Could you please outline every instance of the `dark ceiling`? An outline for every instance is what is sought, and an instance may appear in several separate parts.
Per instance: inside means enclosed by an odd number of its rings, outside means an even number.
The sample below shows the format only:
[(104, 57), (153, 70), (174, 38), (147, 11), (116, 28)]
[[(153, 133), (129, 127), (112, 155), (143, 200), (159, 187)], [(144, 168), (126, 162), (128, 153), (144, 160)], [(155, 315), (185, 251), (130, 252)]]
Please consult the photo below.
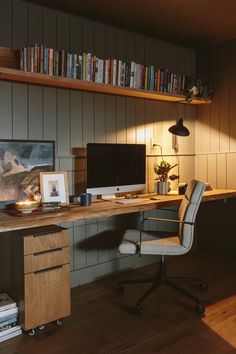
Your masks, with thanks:
[(236, 38), (236, 0), (135, 0), (51, 0), (28, 0), (31, 2), (68, 12), (80, 16), (85, 17), (133, 31), (193, 48), (200, 48), (211, 47), (232, 40)]

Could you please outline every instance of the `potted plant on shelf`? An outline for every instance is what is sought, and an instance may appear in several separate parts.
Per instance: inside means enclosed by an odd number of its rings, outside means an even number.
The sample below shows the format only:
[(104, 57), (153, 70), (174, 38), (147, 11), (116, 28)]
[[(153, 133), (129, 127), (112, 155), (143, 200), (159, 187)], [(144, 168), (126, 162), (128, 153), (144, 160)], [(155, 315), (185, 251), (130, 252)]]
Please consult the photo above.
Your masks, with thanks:
[(172, 165), (166, 161), (164, 160), (162, 160), (159, 165), (155, 165), (154, 168), (154, 170), (157, 175), (156, 181), (154, 187), (154, 191), (159, 194), (167, 194), (170, 190), (170, 183), (168, 180), (169, 178), (172, 182), (173, 181), (179, 178), (179, 176), (174, 174), (169, 176), (169, 174), (170, 170), (177, 166), (177, 164)]
[(213, 96), (213, 92), (212, 83), (208, 81), (205, 78), (201, 77), (195, 78), (188, 77), (186, 80), (185, 89), (182, 91), (185, 96), (186, 101), (190, 102), (195, 98), (201, 98), (206, 100), (210, 100)]

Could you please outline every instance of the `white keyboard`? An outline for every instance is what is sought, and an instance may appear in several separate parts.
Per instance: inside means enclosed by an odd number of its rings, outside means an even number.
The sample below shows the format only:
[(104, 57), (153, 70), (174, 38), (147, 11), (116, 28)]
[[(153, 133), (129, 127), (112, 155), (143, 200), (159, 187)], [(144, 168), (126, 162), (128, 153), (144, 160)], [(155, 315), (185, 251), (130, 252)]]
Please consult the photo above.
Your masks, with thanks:
[(119, 199), (115, 200), (116, 203), (127, 204), (136, 203), (140, 203), (145, 201), (145, 199), (143, 198), (126, 198), (128, 199), (124, 198), (126, 199)]

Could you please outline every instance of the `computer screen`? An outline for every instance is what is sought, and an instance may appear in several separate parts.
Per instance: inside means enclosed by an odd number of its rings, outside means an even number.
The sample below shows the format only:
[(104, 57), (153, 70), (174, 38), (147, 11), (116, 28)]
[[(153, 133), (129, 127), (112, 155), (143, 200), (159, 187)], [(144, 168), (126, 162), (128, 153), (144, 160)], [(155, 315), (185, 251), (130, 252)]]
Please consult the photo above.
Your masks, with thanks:
[(146, 144), (122, 144), (100, 143), (87, 143), (87, 192), (96, 195), (113, 194), (123, 192), (131, 192), (144, 191), (145, 187), (145, 180), (146, 164), (145, 160), (146, 152)]

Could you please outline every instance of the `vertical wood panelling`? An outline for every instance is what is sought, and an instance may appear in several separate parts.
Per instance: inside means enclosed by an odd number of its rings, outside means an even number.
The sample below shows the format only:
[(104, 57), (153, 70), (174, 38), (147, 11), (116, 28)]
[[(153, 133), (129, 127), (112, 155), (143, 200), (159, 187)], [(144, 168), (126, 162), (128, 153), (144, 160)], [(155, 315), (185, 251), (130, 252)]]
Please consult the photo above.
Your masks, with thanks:
[(227, 188), (227, 169), (226, 154), (217, 154), (217, 188)]
[(0, 128), (1, 126), (0, 132), (0, 136), (1, 138), (10, 139), (12, 138), (12, 83), (3, 81), (1, 81), (0, 84), (0, 93), (1, 91), (0, 98)]
[(76, 53), (81, 54), (83, 51), (83, 27), (82, 20), (80, 17), (74, 16), (70, 16), (70, 49), (72, 53)]
[(86, 54), (87, 53), (89, 52), (93, 54), (94, 50), (94, 24), (92, 21), (85, 19), (83, 19), (83, 50)]
[[(179, 167), (180, 183), (188, 183), (191, 178), (195, 177), (195, 158), (194, 160), (193, 156), (181, 156), (179, 159)], [(178, 168), (174, 168), (173, 173), (177, 174)], [(177, 161), (178, 163), (178, 160)]]
[[(57, 100), (56, 89), (52, 88), (43, 88), (43, 139), (48, 140), (55, 140), (57, 143)], [(55, 150), (57, 153), (57, 146), (55, 146)]]
[(71, 152), (70, 151), (70, 122), (69, 118), (70, 114), (70, 94), (69, 90), (57, 89), (57, 150), (58, 156), (69, 156)]
[(236, 153), (229, 153), (231, 154), (227, 154), (227, 160), (226, 164), (227, 168), (227, 188), (232, 189), (236, 188), (235, 187), (235, 175), (236, 157)]
[(145, 37), (144, 46), (145, 51), (144, 54), (144, 60), (145, 60), (144, 64), (147, 65), (154, 65), (154, 52), (155, 54), (154, 45), (155, 42), (153, 38)]
[(80, 242), (86, 243), (85, 242), (85, 225), (80, 225), (82, 226), (74, 227), (74, 246), (73, 250), (74, 260), (74, 267), (75, 271), (77, 269), (84, 268), (86, 265), (86, 258), (85, 245), (84, 247), (80, 247)]
[[(217, 188), (236, 188), (236, 181), (234, 177), (235, 163), (234, 153), (236, 153), (236, 125), (235, 121), (236, 109), (236, 90), (235, 77), (236, 71), (235, 67), (236, 53), (236, 40), (217, 47), (212, 50), (209, 57), (210, 61), (209, 71), (211, 74), (214, 87), (212, 104), (206, 107), (197, 107), (197, 123), (195, 127), (196, 135), (196, 141), (195, 146), (197, 155), (199, 153), (209, 154), (207, 168), (209, 181), (211, 180), (212, 186), (217, 186)], [(199, 164), (199, 173), (205, 175), (202, 171), (207, 166)], [(216, 152), (216, 163), (214, 155), (211, 154)]]
[(64, 49), (66, 51), (70, 51), (70, 31), (69, 33), (70, 25), (70, 18), (68, 14), (65, 14), (61, 12), (58, 12), (57, 15), (57, 49), (60, 50)]
[(56, 48), (57, 44), (57, 40), (56, 42), (57, 36), (57, 16), (55, 11), (53, 10), (47, 9), (43, 9), (43, 42), (47, 47), (52, 48)]
[(117, 58), (124, 61), (125, 59), (126, 61), (126, 33), (125, 31), (120, 29), (116, 29), (116, 44)]
[(17, 0), (13, 0), (13, 16), (12, 23), (13, 35), (12, 46), (16, 49), (23, 47), (28, 44), (28, 11), (26, 3)]
[(229, 84), (230, 89), (229, 92), (230, 97), (229, 100), (230, 108), (229, 106), (230, 124), (230, 151), (235, 153), (236, 149), (236, 79), (235, 81), (236, 75), (236, 67), (235, 63), (236, 53), (236, 45), (231, 44), (230, 49), (230, 55), (229, 64), (231, 69), (230, 73)]
[(198, 158), (198, 166), (199, 170), (198, 173), (198, 177), (201, 181), (206, 182), (208, 181), (208, 174), (207, 159), (207, 155), (200, 155)]
[(105, 115), (106, 119), (106, 143), (116, 143), (116, 97), (112, 95), (106, 95), (106, 111)]
[(42, 108), (43, 108), (42, 103), (42, 87), (34, 85), (29, 85), (29, 98), (28, 96), (29, 104), (29, 138), (39, 140), (43, 138), (43, 120), (42, 113), (43, 115)]
[[(98, 223), (98, 242), (99, 246), (98, 251), (98, 261), (99, 263), (108, 262), (109, 260), (109, 250), (107, 244), (107, 239), (109, 227), (109, 224), (108, 219), (107, 221)], [(110, 234), (109, 236), (111, 236)]]
[[(0, 109), (1, 137), (6, 138), (36, 139), (55, 140), (56, 146), (56, 170), (64, 170), (68, 171), (69, 192), (74, 193), (86, 174), (86, 166), (81, 170), (77, 169), (77, 160), (73, 155), (73, 148), (84, 146), (89, 142), (136, 143), (146, 143), (149, 153), (151, 140), (156, 143), (162, 145), (164, 154), (168, 152), (173, 153), (171, 135), (168, 131), (168, 127), (176, 121), (179, 116), (178, 106), (174, 104), (157, 102), (142, 99), (76, 91), (72, 90), (36, 86), (17, 83), (0, 82), (2, 93), (0, 100)], [(128, 61), (135, 61), (141, 64), (152, 64), (178, 72), (183, 72), (183, 67), (189, 73), (194, 71), (194, 55), (193, 51), (144, 36), (57, 11), (36, 6), (20, 0), (13, 0), (11, 10), (11, 1), (1, 0), (0, 5), (0, 27), (4, 25), (3, 29), (4, 33), (0, 33), (0, 39), (4, 45), (11, 46), (18, 48), (34, 42), (43, 42), (46, 46), (76, 53), (89, 52), (103, 59), (110, 57)], [(120, 223), (125, 226), (125, 217), (115, 218), (92, 219), (86, 222), (75, 222), (71, 229), (72, 255), (72, 270), (76, 272), (79, 268), (83, 272), (86, 267), (95, 267), (104, 262), (113, 261), (121, 257), (114, 244), (101, 249), (98, 243), (103, 240), (104, 233), (111, 232), (115, 235), (114, 231)], [(190, 176), (194, 162), (193, 157), (181, 158), (181, 173), (184, 179)], [(194, 129), (193, 119), (194, 115), (194, 107), (187, 108), (182, 105), (180, 113), (184, 120), (188, 123), (192, 133)], [(151, 157), (147, 162), (148, 166), (147, 184), (152, 191), (154, 178), (153, 167), (156, 158)], [(180, 143), (181, 153), (194, 151), (194, 140), (192, 136)], [(126, 217), (128, 223), (132, 218), (136, 225), (138, 214)], [(175, 163), (175, 157), (167, 157), (170, 163)], [(154, 152), (160, 154), (160, 149), (156, 148)], [(76, 284), (80, 281), (78, 276)], [(186, 163), (188, 167), (184, 169)]]
[(116, 139), (117, 143), (125, 143), (127, 142), (126, 127), (126, 97), (116, 97), (116, 123), (117, 135)]
[(70, 110), (70, 128), (71, 144), (71, 148), (80, 147), (83, 145), (83, 108), (82, 93), (79, 91), (71, 91)]
[(98, 225), (97, 223), (95, 224), (87, 224), (86, 227), (86, 266), (90, 266), (95, 265), (98, 263), (98, 248), (97, 250), (98, 244)]
[(210, 132), (211, 122), (211, 110), (209, 105), (204, 105), (206, 106), (202, 107), (202, 117), (204, 117), (204, 119), (202, 119), (202, 123), (201, 140), (201, 151), (204, 152), (210, 152), (211, 146)]
[(86, 147), (87, 142), (94, 142), (94, 97), (94, 93), (86, 92), (87, 93), (83, 93), (83, 146)]
[(135, 53), (135, 34), (131, 32), (127, 32), (126, 35), (126, 59), (129, 63), (129, 61), (134, 61), (136, 60)]
[(212, 188), (216, 188), (217, 186), (217, 161), (216, 154), (210, 154), (212, 155), (208, 155), (208, 162), (207, 160), (208, 166), (208, 181), (206, 182), (210, 183)]
[(94, 121), (95, 127), (95, 142), (100, 143), (104, 143), (105, 141), (106, 121), (105, 117), (106, 117), (105, 111), (106, 112), (105, 108), (106, 104), (105, 95), (95, 94), (94, 111), (94, 115), (95, 123)]
[(221, 57), (220, 68), (221, 85), (220, 88), (220, 152), (229, 151), (229, 69), (228, 64), (229, 66), (229, 60), (228, 55), (229, 53), (228, 46), (224, 46), (221, 48), (220, 59)]
[(145, 143), (145, 100), (141, 99), (136, 99), (136, 133), (137, 135), (136, 139), (136, 143)]
[(106, 44), (105, 29), (105, 25), (99, 23), (95, 23), (94, 26), (94, 53), (99, 59), (105, 58), (106, 48)]
[(215, 59), (220, 57), (219, 48), (215, 48), (213, 56), (212, 54), (212, 73), (214, 89), (214, 96), (211, 105), (211, 134), (210, 138), (211, 142), (211, 152), (219, 152), (220, 150), (220, 99), (219, 101), (220, 93), (220, 77), (219, 73), (220, 69), (219, 64), (219, 60)]
[(136, 143), (136, 123), (135, 104), (136, 100), (133, 98), (127, 97), (126, 100), (127, 121), (127, 143)]
[(28, 12), (29, 23), (28, 34), (29, 32), (28, 38), (29, 44), (40, 43), (42, 43), (43, 35), (43, 30), (42, 25), (43, 23), (42, 18), (42, 14), (43, 12), (41, 7), (33, 5), (29, 5)]
[(12, 47), (12, 20), (11, 16), (12, 8), (12, 1), (6, 0), (1, 0), (0, 22), (0, 46), (11, 47)]
[(16, 139), (28, 139), (28, 118), (27, 120), (28, 114), (28, 90), (27, 85), (23, 85), (19, 83), (14, 83), (13, 86), (13, 138)]

